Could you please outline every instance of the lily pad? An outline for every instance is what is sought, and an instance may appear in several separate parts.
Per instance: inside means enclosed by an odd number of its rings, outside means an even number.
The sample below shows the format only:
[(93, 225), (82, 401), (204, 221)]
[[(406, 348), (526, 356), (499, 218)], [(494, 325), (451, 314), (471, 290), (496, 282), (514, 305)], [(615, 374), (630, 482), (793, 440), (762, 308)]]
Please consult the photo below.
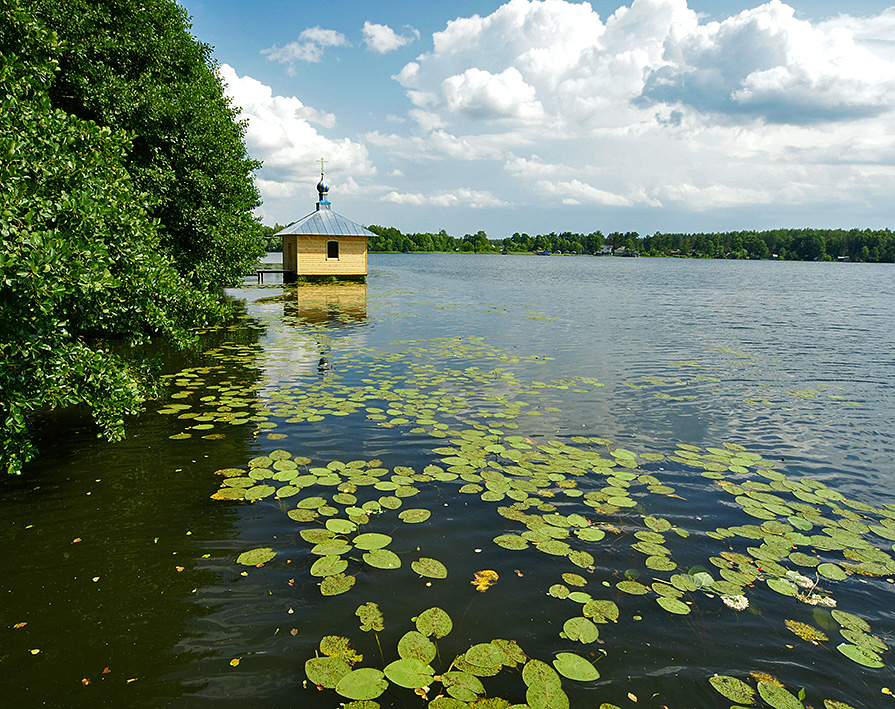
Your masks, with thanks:
[(384, 674), (390, 681), (400, 686), (412, 689), (425, 687), (432, 683), (434, 670), (427, 664), (415, 659), (408, 658), (394, 661), (385, 667)]
[(584, 617), (573, 617), (566, 621), (563, 626), (563, 631), (570, 640), (577, 641), (586, 644), (591, 643), (597, 640), (599, 636), (599, 629), (592, 621)]
[(338, 694), (351, 700), (372, 700), (381, 695), (389, 687), (383, 671), (373, 668), (360, 668), (344, 675), (337, 683), (335, 689)]
[(420, 614), (416, 619), (416, 627), (422, 634), (428, 637), (442, 638), (451, 632), (452, 628), (452, 621), (449, 615), (443, 610), (437, 607), (433, 607)]
[(383, 534), (375, 533), (365, 533), (356, 536), (351, 542), (357, 549), (366, 550), (380, 549), (389, 545), (392, 541), (392, 537)]
[(752, 687), (741, 680), (730, 676), (713, 675), (709, 680), (715, 690), (728, 699), (743, 704), (754, 704), (755, 691)]
[(339, 681), (352, 670), (346, 661), (340, 658), (322, 656), (324, 657), (315, 657), (306, 661), (305, 666), (305, 672), (308, 679), (312, 684), (321, 686), (330, 689), (335, 689)]
[(358, 607), (355, 613), (360, 619), (360, 629), (365, 632), (370, 630), (381, 631), (384, 629), (384, 620), (381, 611), (376, 603), (372, 602), (368, 602)]
[(804, 709), (802, 702), (784, 688), (770, 682), (760, 681), (758, 684), (758, 692), (762, 699), (775, 709)]
[(348, 561), (338, 556), (323, 556), (316, 560), (312, 565), (310, 570), (311, 576), (325, 577), (342, 573), (347, 569)]
[[(450, 671), (445, 673), (441, 676), (441, 680), (445, 689), (450, 696), (462, 702), (474, 702), (480, 695), (484, 694), (485, 689), (480, 680), (474, 675), (468, 672), (454, 671)], [(465, 708), (466, 704), (460, 705)]]
[(431, 516), (431, 512), (429, 510), (421, 509), (409, 509), (401, 512), (398, 516), (403, 522), (410, 524), (420, 523), (426, 521)]
[(661, 596), (657, 599), (657, 603), (664, 609), (670, 613), (674, 614), (685, 615), (690, 613), (690, 607), (685, 603), (679, 600), (666, 596)]
[(558, 654), (556, 658), (552, 663), (558, 673), (569, 679), (580, 681), (592, 681), (598, 679), (600, 675), (596, 668), (588, 661), (584, 658), (576, 654), (567, 652), (563, 652)]
[(436, 579), (443, 579), (447, 577), (448, 573), (447, 569), (444, 564), (437, 560), (431, 558), (423, 557), (418, 560), (411, 563), (412, 570), (421, 576)]
[(524, 538), (518, 535), (512, 534), (505, 534), (494, 538), (493, 540), (497, 545), (510, 550), (521, 550), (526, 548), (529, 546), (529, 542)]
[(339, 595), (346, 592), (352, 588), (356, 581), (356, 577), (352, 575), (334, 574), (323, 579), (320, 586), (322, 596), (330, 596)]
[(415, 630), (410, 630), (399, 640), (397, 648), (399, 656), (405, 659), (410, 658), (415, 659), (427, 664), (435, 658), (437, 652), (434, 643), (421, 633)]
[(271, 548), (258, 548), (240, 554), (237, 558), (237, 563), (248, 566), (257, 566), (265, 563), (271, 560), (276, 556), (276, 552)]
[(616, 584), (616, 587), (623, 592), (634, 595), (641, 595), (645, 594), (649, 591), (649, 587), (646, 586), (635, 581), (628, 580), (622, 581)]
[(363, 554), (364, 561), (371, 566), (383, 569), (396, 569), (401, 567), (401, 560), (395, 553), (385, 549), (373, 549)]
[(837, 646), (838, 651), (853, 661), (864, 666), (871, 668), (882, 668), (884, 664), (878, 654), (864, 647), (860, 647), (849, 643), (843, 643)]

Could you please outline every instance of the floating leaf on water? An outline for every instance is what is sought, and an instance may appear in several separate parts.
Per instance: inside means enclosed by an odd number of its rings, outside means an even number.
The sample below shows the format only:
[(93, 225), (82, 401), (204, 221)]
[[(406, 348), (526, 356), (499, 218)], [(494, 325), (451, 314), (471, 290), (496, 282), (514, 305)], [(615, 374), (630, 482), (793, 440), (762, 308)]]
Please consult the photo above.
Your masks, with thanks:
[(584, 617), (574, 617), (567, 620), (563, 626), (563, 631), (566, 637), (573, 641), (578, 641), (584, 644), (588, 644), (597, 640), (599, 635), (599, 629), (592, 621)]
[(426, 521), (431, 515), (431, 511), (424, 509), (409, 509), (401, 512), (398, 516), (403, 522), (410, 524), (420, 523)]
[(486, 668), (495, 667), (501, 667), (508, 659), (503, 650), (497, 645), (489, 642), (474, 645), (467, 650), (465, 654), (465, 658), (468, 663), (477, 667), (482, 667)]
[(666, 556), (650, 556), (645, 561), (645, 565), (652, 570), (661, 571), (672, 571), (677, 568), (677, 564)]
[(673, 614), (685, 615), (690, 613), (690, 607), (685, 603), (679, 600), (666, 596), (661, 596), (657, 599), (657, 603), (665, 610)]
[(552, 664), (559, 673), (569, 679), (580, 681), (592, 681), (598, 679), (600, 675), (596, 668), (588, 661), (584, 658), (576, 654), (567, 652), (558, 653)]
[(371, 700), (381, 695), (388, 687), (388, 683), (383, 672), (374, 668), (361, 668), (349, 672), (341, 677), (335, 687), (335, 691), (342, 696), (354, 700)]
[(237, 563), (248, 566), (255, 566), (266, 563), (271, 560), (276, 556), (276, 552), (271, 548), (259, 548), (241, 553), (237, 558)]
[(443, 579), (447, 577), (447, 568), (439, 561), (431, 558), (423, 557), (411, 563), (412, 570), (421, 576), (436, 579)]
[(357, 529), (357, 525), (349, 520), (339, 519), (330, 519), (326, 521), (326, 528), (338, 534), (348, 534), (353, 532)]
[(585, 569), (592, 567), (594, 564), (594, 557), (588, 552), (577, 550), (572, 550), (567, 556), (571, 562), (575, 565)]
[(551, 555), (562, 556), (566, 556), (572, 551), (570, 546), (563, 542), (553, 539), (536, 543), (536, 548), (540, 551)]
[(793, 583), (787, 580), (779, 578), (771, 578), (767, 580), (767, 585), (773, 590), (781, 595), (790, 596), (795, 596), (798, 592), (798, 587)]
[[(480, 695), (484, 694), (485, 690), (480, 680), (474, 675), (468, 672), (454, 671), (450, 671), (445, 673), (441, 676), (441, 680), (445, 689), (450, 696), (461, 702), (474, 702)], [(464, 709), (468, 706), (464, 703), (459, 705)], [(432, 707), (432, 703), (428, 706)]]
[(733, 677), (715, 675), (708, 679), (715, 690), (729, 700), (750, 705), (754, 703), (755, 694), (755, 690), (750, 686), (741, 680)]
[(425, 687), (432, 683), (434, 670), (427, 664), (415, 659), (399, 659), (386, 666), (384, 670), (385, 676), (392, 682), (400, 686), (412, 689)]
[(470, 583), (476, 587), (476, 590), (483, 593), (496, 583), (499, 577), (496, 571), (490, 570), (482, 570), (474, 572), (474, 579)]
[(405, 659), (410, 658), (415, 659), (427, 664), (433, 660), (436, 656), (437, 651), (435, 645), (425, 636), (421, 633), (415, 630), (410, 630), (399, 640), (397, 648), (399, 656)]
[(822, 563), (817, 566), (817, 571), (820, 575), (833, 580), (843, 580), (847, 578), (847, 574), (839, 565), (832, 563)]
[(352, 588), (356, 581), (356, 577), (352, 575), (336, 574), (324, 578), (320, 585), (321, 593), (324, 596), (330, 596), (339, 595), (346, 592)]
[(382, 631), (384, 628), (383, 616), (377, 604), (373, 602), (368, 602), (358, 607), (355, 613), (360, 619), (360, 629), (365, 632), (371, 630), (378, 631)]
[(816, 645), (829, 639), (824, 633), (809, 625), (795, 620), (786, 619), (785, 624), (788, 629), (799, 637)]
[(363, 560), (371, 566), (383, 569), (396, 569), (401, 567), (401, 560), (395, 553), (385, 549), (380, 548), (370, 550), (363, 554)]
[(593, 619), (596, 623), (616, 622), (619, 616), (619, 611), (618, 607), (614, 602), (607, 600), (593, 600), (584, 605), (582, 612), (585, 617)]
[(871, 630), (870, 625), (863, 619), (853, 614), (836, 609), (831, 612), (832, 617), (843, 627), (867, 633)]
[(324, 657), (315, 657), (306, 661), (305, 666), (305, 672), (308, 679), (312, 684), (321, 686), (330, 689), (335, 689), (339, 681), (352, 670), (346, 661), (336, 657)]
[(775, 709), (804, 709), (802, 702), (784, 688), (770, 682), (760, 681), (758, 684), (758, 692), (762, 699)]
[(616, 587), (623, 592), (634, 595), (641, 595), (645, 594), (649, 591), (648, 587), (638, 582), (629, 580), (625, 580), (616, 584)]
[(518, 535), (512, 534), (504, 534), (494, 538), (493, 540), (497, 545), (509, 550), (521, 550), (527, 548), (529, 545), (528, 541), (524, 538)]
[(365, 533), (356, 536), (351, 542), (357, 549), (367, 550), (380, 549), (389, 545), (392, 541), (392, 537), (383, 534), (375, 533)]
[(570, 592), (568, 588), (561, 584), (553, 584), (548, 590), (548, 595), (557, 598), (561, 599), (565, 599), (569, 597)]
[(602, 540), (605, 536), (605, 532), (600, 529), (592, 527), (587, 527), (576, 530), (575, 535), (584, 541), (597, 542)]
[(312, 565), (310, 571), (312, 576), (324, 577), (342, 573), (347, 569), (348, 563), (347, 561), (338, 556), (323, 556), (316, 560)]
[(524, 683), (529, 687), (541, 685), (559, 688), (561, 685), (561, 679), (554, 669), (541, 660), (530, 659), (524, 666), (522, 672), (522, 678)]
[(428, 637), (442, 638), (451, 632), (452, 628), (452, 621), (449, 615), (443, 610), (437, 607), (433, 607), (423, 612), (417, 617), (415, 622), (418, 631)]
[(585, 586), (587, 583), (586, 579), (578, 574), (572, 573), (563, 573), (562, 576), (563, 580), (567, 583), (574, 586)]

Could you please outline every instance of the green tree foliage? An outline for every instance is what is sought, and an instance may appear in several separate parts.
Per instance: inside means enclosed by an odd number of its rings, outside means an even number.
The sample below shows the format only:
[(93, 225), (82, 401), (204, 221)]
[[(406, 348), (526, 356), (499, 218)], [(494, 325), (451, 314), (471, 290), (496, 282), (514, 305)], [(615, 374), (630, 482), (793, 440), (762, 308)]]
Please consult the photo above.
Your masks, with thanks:
[(260, 200), (250, 172), (261, 165), (246, 156), (243, 126), (236, 121), (236, 112), (223, 95), (223, 86), (211, 57), (211, 48), (191, 37), (186, 12), (172, 0), (21, 0), (29, 10), (59, 37), (59, 71), (49, 93), (54, 108), (133, 135), (124, 162), (136, 188), (150, 197), (150, 214), (162, 223), (162, 246), (170, 253), (178, 270), (205, 289), (234, 284), (253, 267), (265, 246), (260, 223), (250, 214)]
[(137, 188), (124, 166), (133, 147), (127, 136), (52, 107), (50, 95), (59, 50), (58, 39), (15, 0), (0, 0), (0, 221), (0, 440), (0, 460), (8, 472), (17, 472), (34, 453), (28, 434), (28, 417), (35, 411), (79, 404), (90, 407), (101, 434), (113, 439), (123, 435), (123, 416), (135, 412), (153, 389), (145, 367), (109, 351), (109, 337), (138, 342), (157, 334), (182, 345), (190, 341), (186, 328), (224, 313), (220, 299), (185, 283), (161, 245), (158, 221), (149, 214), (150, 204)]

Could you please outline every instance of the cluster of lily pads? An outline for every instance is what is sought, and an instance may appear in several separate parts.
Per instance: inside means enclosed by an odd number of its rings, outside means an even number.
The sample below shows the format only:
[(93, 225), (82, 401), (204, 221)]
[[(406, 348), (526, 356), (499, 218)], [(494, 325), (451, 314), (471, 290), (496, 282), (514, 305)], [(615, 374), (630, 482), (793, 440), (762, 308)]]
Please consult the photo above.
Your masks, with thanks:
[[(507, 367), (452, 366), (468, 360), (504, 365), (539, 362), (544, 358), (509, 355), (488, 346), (480, 337), (395, 343), (396, 351), (378, 352), (357, 348), (340, 357), (336, 370), (296, 385), (245, 393), (230, 379), (207, 387), (202, 377), (215, 372), (215, 366), (191, 368), (169, 378), (180, 389), (159, 413), (179, 416), (189, 428), (171, 437), (185, 437), (223, 425), (243, 424), (273, 438), (279, 425), (313, 424), (331, 417), (362, 417), (367, 425), (425, 434), (435, 439), (430, 463), (420, 470), (407, 466), (384, 467), (381, 460), (319, 461), (281, 449), (251, 459), (244, 468), (218, 470), (223, 479), (215, 500), (276, 501), (295, 522), (308, 526), (299, 533), (315, 560), (308, 569), (324, 596), (338, 596), (353, 589), (357, 569), (402, 569), (402, 557), (389, 549), (393, 536), (364, 530), (363, 526), (388, 514), (409, 525), (426, 523), (432, 512), (404, 503), (434, 485), (443, 496), (475, 496), (519, 528), (493, 539), (503, 549), (538, 552), (567, 560), (571, 567), (543, 592), (576, 607), (562, 627), (561, 639), (589, 645), (599, 639), (599, 624), (617, 623), (625, 596), (646, 596), (671, 615), (688, 615), (709, 602), (738, 612), (767, 601), (763, 588), (828, 613), (813, 616), (844, 639), (835, 646), (842, 655), (867, 668), (883, 668), (887, 646), (862, 618), (837, 608), (837, 592), (851, 577), (895, 575), (895, 559), (882, 547), (895, 539), (895, 508), (853, 501), (813, 479), (789, 479), (773, 462), (734, 443), (705, 448), (681, 444), (673, 452), (634, 452), (597, 437), (573, 436), (561, 441), (519, 434), (520, 420), (560, 409), (523, 400), (551, 389), (587, 393), (603, 385), (587, 378), (524, 382)], [(485, 695), (468, 676), (454, 684), (452, 672), (479, 678), (468, 652), (439, 675), (430, 667), (430, 636), (418, 627), (416, 634), (400, 644), (398, 666), (356, 669), (345, 644), (321, 643), (321, 655), (305, 665), (309, 680), (366, 707), (390, 684), (418, 690), (440, 681), (443, 693), (429, 703), (433, 709), (449, 709)], [(670, 462), (679, 470), (695, 470), (743, 513), (743, 523), (707, 532), (718, 545), (717, 553), (706, 556), (701, 538), (702, 564), (682, 565), (681, 557), (693, 554), (690, 532), (648, 509), (661, 498), (663, 508), (683, 500), (668, 482)], [(487, 669), (521, 666), (531, 708), (568, 706), (558, 674), (580, 681), (590, 663), (571, 652), (558, 654), (559, 667), (508, 653), (503, 641), (494, 641), (487, 652), (507, 658)], [(802, 707), (801, 699), (764, 677), (755, 688), (734, 677), (712, 677), (710, 682), (721, 695), (748, 706), (758, 698), (778, 709)], [(613, 569), (597, 584), (588, 580), (608, 556), (617, 556), (620, 543), (642, 558), (642, 568)], [(420, 555), (409, 566), (423, 578), (445, 579), (450, 569), (440, 560)], [(787, 618), (785, 628), (812, 645), (836, 642), (810, 624)], [(242, 361), (255, 355), (254, 347), (221, 347), (211, 354)], [(271, 547), (248, 552), (239, 562), (251, 566), (266, 563), (277, 554)], [(622, 594), (610, 599), (593, 595), (612, 586)], [(843, 709), (849, 705), (825, 699), (827, 709)]]
[[(457, 656), (440, 672), (433, 668), (436, 659), (441, 660), (437, 642), (451, 632), (454, 625), (450, 615), (441, 608), (431, 607), (412, 619), (416, 629), (408, 630), (397, 642), (397, 658), (380, 669), (375, 667), (358, 667), (364, 658), (352, 648), (348, 637), (326, 636), (320, 642), (318, 654), (305, 662), (306, 677), (319, 688), (335, 690), (337, 694), (352, 701), (344, 706), (348, 709), (373, 709), (380, 705), (374, 701), (392, 686), (408, 689), (429, 702), (430, 709), (464, 709), (471, 705), (499, 709), (513, 707), (569, 708), (569, 698), (562, 688), (562, 677), (579, 682), (595, 681), (600, 675), (594, 664), (580, 655), (569, 652), (558, 653), (551, 664), (529, 657), (514, 640), (498, 639), (473, 645)], [(526, 705), (514, 704), (498, 696), (487, 697), (484, 681), (505, 670), (515, 670), (525, 686)], [(384, 627), (383, 615), (375, 603), (369, 602), (356, 609), (362, 631), (382, 631)], [(602, 703), (599, 709), (619, 709), (616, 704)]]

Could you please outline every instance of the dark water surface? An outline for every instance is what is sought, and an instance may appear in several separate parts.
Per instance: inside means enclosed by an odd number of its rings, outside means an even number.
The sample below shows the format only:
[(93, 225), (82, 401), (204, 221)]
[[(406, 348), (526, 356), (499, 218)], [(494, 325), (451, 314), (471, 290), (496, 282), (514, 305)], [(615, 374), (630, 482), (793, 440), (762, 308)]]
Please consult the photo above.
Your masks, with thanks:
[[(74, 414), (43, 425), (42, 455), (21, 477), (0, 482), (3, 551), (0, 688), (5, 706), (337, 707), (350, 700), (307, 679), (304, 667), (326, 635), (345, 636), (364, 658), (356, 667), (384, 668), (399, 657), (396, 646), (423, 610), (439, 606), (454, 620), (452, 632), (438, 641), (433, 670), (444, 673), (456, 655), (496, 637), (516, 642), (529, 657), (551, 664), (559, 653), (572, 652), (594, 663), (601, 677), (591, 681), (561, 680), (572, 707), (731, 707), (708, 678), (730, 675), (763, 692), (756, 706), (787, 706), (759, 673), (766, 673), (809, 706), (890, 707), (895, 633), (895, 434), (895, 272), (889, 265), (600, 258), (374, 254), (366, 287), (290, 287), (247, 283), (230, 294), (245, 303), (246, 318), (205, 336), (204, 352), (165, 364), (170, 395), (128, 425), (128, 440), (110, 445)], [(367, 532), (389, 535), (401, 568), (376, 568), (357, 548), (329, 555), (345, 560), (355, 586), (341, 595), (323, 596), (307, 531), (328, 523), (342, 540)], [(482, 678), (488, 696), (534, 707), (566, 705), (528, 686), (519, 665)], [(560, 635), (569, 619), (595, 615), (578, 593), (617, 604), (618, 622), (598, 623), (599, 637), (586, 644)], [(393, 682), (377, 700), (383, 707), (426, 707), (424, 699)], [(379, 634), (360, 630), (356, 608), (377, 602), (386, 626)], [(421, 557), (440, 560), (448, 571), (445, 579), (421, 577), (410, 566)], [(259, 568), (236, 563), (239, 553), (270, 547), (277, 555)], [(498, 581), (482, 594), (470, 583), (478, 570), (496, 570)], [(257, 501), (211, 499), (227, 488), (254, 490)], [(428, 520), (410, 524), (398, 516), (409, 508), (429, 510)], [(492, 540), (508, 533), (528, 548), (511, 551)], [(733, 610), (721, 598), (744, 596), (749, 608)], [(626, 578), (644, 585), (640, 595), (622, 591)], [(295, 464), (260, 458), (284, 450)], [(433, 680), (429, 700), (443, 688)]]

